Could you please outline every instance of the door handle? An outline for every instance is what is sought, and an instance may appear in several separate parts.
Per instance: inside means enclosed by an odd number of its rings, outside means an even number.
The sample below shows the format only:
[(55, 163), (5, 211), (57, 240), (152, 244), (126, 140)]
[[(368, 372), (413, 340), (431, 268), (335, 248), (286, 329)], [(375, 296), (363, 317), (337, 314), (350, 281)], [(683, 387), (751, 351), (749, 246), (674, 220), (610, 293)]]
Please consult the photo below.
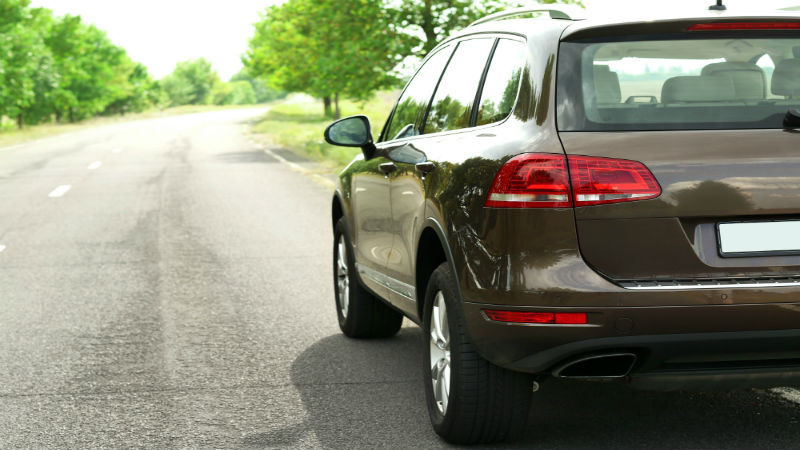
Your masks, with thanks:
[(424, 175), (426, 175), (433, 171), (436, 167), (434, 163), (429, 161), (425, 161), (427, 162), (422, 162), (415, 165), (416, 169), (422, 173)]
[(387, 175), (397, 170), (397, 166), (394, 163), (390, 162), (386, 162), (388, 163), (383, 163), (379, 165), (379, 167), (380, 171)]

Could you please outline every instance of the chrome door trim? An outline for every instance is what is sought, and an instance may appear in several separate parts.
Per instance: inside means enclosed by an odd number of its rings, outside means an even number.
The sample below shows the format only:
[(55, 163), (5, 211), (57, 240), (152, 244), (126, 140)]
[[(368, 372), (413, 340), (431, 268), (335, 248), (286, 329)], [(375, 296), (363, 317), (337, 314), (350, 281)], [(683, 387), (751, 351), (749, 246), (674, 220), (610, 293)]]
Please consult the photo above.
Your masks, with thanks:
[(707, 279), (662, 280), (632, 280), (616, 281), (620, 286), (629, 290), (699, 290), (722, 289), (760, 288), (783, 287), (796, 287), (800, 286), (800, 277), (749, 278)]
[(358, 272), (362, 277), (366, 277), (378, 284), (401, 296), (405, 299), (415, 302), (416, 294), (415, 287), (395, 279), (375, 270), (358, 263), (356, 263), (356, 268)]

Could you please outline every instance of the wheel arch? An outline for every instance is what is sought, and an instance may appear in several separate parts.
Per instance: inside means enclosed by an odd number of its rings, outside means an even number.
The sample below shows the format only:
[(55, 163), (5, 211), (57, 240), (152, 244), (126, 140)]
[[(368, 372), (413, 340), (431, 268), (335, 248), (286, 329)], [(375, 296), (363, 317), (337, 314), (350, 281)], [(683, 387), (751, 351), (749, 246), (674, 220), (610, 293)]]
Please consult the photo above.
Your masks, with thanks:
[(345, 212), (343, 203), (341, 199), (338, 191), (333, 194), (331, 210), (332, 224), (332, 228), (335, 228), (336, 224), (341, 218), (345, 216)]
[(427, 218), (424, 222), (418, 239), (415, 260), (415, 282), (417, 302), (417, 311), (420, 322), (422, 321), (426, 289), (432, 273), (440, 264), (446, 262), (449, 266), (457, 285), (458, 300), (463, 303), (463, 298), (457, 270), (455, 266), (452, 251), (443, 228), (439, 222), (432, 218)]

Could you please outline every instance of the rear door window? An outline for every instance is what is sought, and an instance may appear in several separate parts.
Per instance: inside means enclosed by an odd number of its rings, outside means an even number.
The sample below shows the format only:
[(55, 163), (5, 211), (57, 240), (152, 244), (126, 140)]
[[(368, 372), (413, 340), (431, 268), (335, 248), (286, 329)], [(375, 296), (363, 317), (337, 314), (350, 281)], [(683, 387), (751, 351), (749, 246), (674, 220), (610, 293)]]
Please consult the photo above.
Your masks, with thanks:
[(433, 100), (423, 133), (427, 134), (469, 127), (471, 122), (472, 112), (480, 82), (484, 72), (489, 54), (495, 41), (493, 38), (470, 39), (460, 42), (440, 82)]
[(509, 115), (515, 103), (519, 88), (522, 71), (526, 60), (525, 45), (521, 42), (504, 39), (500, 39), (493, 55), (482, 91), (476, 125), (483, 125), (501, 121)]
[(800, 105), (800, 38), (768, 38), (747, 36), (719, 39), (675, 39), (602, 42), (563, 42), (560, 48), (557, 101), (559, 129), (563, 131), (598, 131), (781, 128), (787, 111)]
[(428, 105), (445, 66), (451, 54), (451, 46), (446, 46), (439, 50), (429, 58), (414, 76), (399, 99), (390, 123), (384, 136), (384, 140), (390, 140), (411, 137), (421, 134), (421, 128)]

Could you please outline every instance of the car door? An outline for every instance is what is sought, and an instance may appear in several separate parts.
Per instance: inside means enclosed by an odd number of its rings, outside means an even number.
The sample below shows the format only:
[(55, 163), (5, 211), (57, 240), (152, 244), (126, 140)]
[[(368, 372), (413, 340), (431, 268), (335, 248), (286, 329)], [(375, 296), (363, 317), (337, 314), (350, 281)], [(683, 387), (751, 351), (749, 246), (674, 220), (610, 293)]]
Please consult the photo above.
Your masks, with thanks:
[[(386, 275), (386, 264), (393, 256), (394, 231), (392, 221), (390, 187), (390, 175), (397, 170), (397, 164), (387, 156), (395, 147), (379, 144), (373, 156), (362, 163), (362, 167), (353, 177), (352, 191), (357, 238), (356, 252), (357, 268), (364, 284), (376, 293), (391, 301), (390, 292), (395, 291), (405, 292), (407, 287), (400, 283), (394, 278)], [(393, 137), (392, 142), (400, 142), (410, 137), (419, 135), (427, 107), (434, 89), (450, 56), (450, 45), (432, 54), (425, 62), (409, 83), (400, 98), (384, 131), (384, 135)]]
[(352, 198), (355, 241), (354, 249), (357, 269), (365, 285), (379, 295), (387, 299), (389, 298), (389, 291), (375, 274), (380, 274), (385, 267), (391, 250), (393, 237), (391, 220), (390, 181), (384, 171), (390, 162), (379, 149), (370, 160), (362, 162), (352, 177), (351, 194)]
[(398, 307), (416, 314), (416, 303), (425, 293), (416, 292), (415, 258), (417, 251), (417, 239), (425, 218), (425, 175), (436, 169), (438, 162), (434, 155), (452, 146), (446, 132), (469, 128), (473, 120), (473, 108), (489, 56), (497, 38), (490, 37), (469, 37), (458, 42), (454, 52), (437, 86), (429, 106), (421, 136), (385, 146), (387, 158), (398, 167), (390, 176), (391, 182), (390, 190), (394, 239), (386, 269), (387, 275), (397, 281), (400, 288), (392, 291), (392, 300)]

